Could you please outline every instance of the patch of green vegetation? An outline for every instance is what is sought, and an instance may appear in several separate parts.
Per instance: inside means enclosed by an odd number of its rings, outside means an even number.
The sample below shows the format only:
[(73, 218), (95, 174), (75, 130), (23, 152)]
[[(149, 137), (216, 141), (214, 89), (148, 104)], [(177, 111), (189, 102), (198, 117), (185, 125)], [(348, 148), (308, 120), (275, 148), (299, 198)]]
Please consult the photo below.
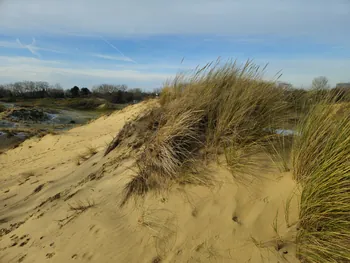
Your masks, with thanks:
[(6, 107), (4, 105), (0, 104), (0, 113), (6, 111)]
[(32, 106), (36, 107), (53, 108), (68, 108), (82, 110), (95, 110), (101, 105), (106, 103), (106, 101), (102, 99), (96, 98), (45, 98), (41, 99), (25, 100), (16, 103), (20, 106)]

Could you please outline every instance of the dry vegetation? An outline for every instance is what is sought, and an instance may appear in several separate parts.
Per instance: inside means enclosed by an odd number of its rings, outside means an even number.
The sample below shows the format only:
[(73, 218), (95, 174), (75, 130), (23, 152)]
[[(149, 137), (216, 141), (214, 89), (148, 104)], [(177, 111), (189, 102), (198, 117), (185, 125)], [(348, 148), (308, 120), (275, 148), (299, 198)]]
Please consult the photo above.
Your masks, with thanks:
[[(235, 63), (228, 63), (221, 65), (219, 61), (196, 70), (191, 74), (180, 74), (172, 82), (165, 85), (159, 98), (160, 107), (155, 108), (137, 120), (126, 125), (107, 148), (106, 155), (128, 140), (136, 154), (137, 172), (125, 187), (121, 205), (123, 205), (132, 197), (142, 196), (151, 190), (164, 190), (174, 183), (190, 183), (211, 185), (211, 179), (203, 170), (209, 162), (215, 160), (230, 170), (235, 179), (241, 180), (244, 174), (257, 175), (262, 171), (259, 165), (259, 155), (268, 154), (281, 172), (293, 171), (295, 180), (301, 185), (302, 191), (297, 239), (298, 255), (303, 262), (350, 262), (350, 224), (350, 160), (350, 109), (336, 106), (333, 100), (317, 97), (311, 92), (301, 97), (289, 93), (284, 89), (276, 87), (275, 83), (262, 80), (263, 70), (249, 62), (240, 67)], [(295, 122), (302, 119), (294, 135), (276, 134), (275, 130), (290, 125), (291, 120)], [(284, 215), (288, 226), (290, 225), (288, 212)], [(289, 210), (290, 200), (288, 200), (285, 209)]]
[(77, 156), (75, 160), (77, 165), (79, 165), (93, 156), (98, 152), (96, 148), (92, 146), (87, 146), (85, 151)]
[[(148, 245), (135, 253), (149, 249), (148, 236), (155, 245), (152, 262), (171, 261), (183, 262), (190, 253), (200, 254), (198, 261), (223, 261), (227, 250), (238, 262), (241, 258), (232, 251), (250, 251), (249, 244), (260, 254), (262, 260), (255, 258), (254, 262), (264, 262), (262, 251), (274, 253), (284, 262), (296, 262), (295, 251), (301, 262), (350, 262), (350, 108), (346, 102), (338, 103), (338, 93), (326, 98), (327, 91), (319, 90), (309, 92), (278, 87), (262, 78), (264, 70), (249, 62), (241, 66), (231, 62), (224, 64), (218, 61), (188, 74), (180, 74), (171, 82), (165, 85), (158, 100), (152, 100), (114, 117), (103, 123), (95, 122), (96, 133), (86, 129), (89, 135), (80, 141), (85, 147), (77, 148), (75, 136), (61, 136), (59, 145), (54, 139), (54, 147), (64, 146), (60, 151), (46, 151), (47, 159), (38, 157), (42, 148), (37, 146), (37, 151), (27, 151), (26, 145), (10, 154), (31, 153), (34, 158), (24, 158), (30, 167), (27, 173), (19, 173), (19, 178), (14, 179), (16, 185), (30, 185), (30, 194), (22, 199), (33, 201), (45, 194), (48, 198), (34, 209), (60, 199), (65, 202), (78, 193), (95, 199), (86, 199), (68, 204), (69, 210), (56, 219), (62, 228), (84, 213), (93, 221), (102, 219), (102, 211), (107, 213), (109, 222), (114, 225), (113, 217), (119, 221), (112, 233), (115, 238), (111, 249), (118, 249), (120, 239), (123, 244), (135, 237), (140, 241), (136, 246)], [(78, 184), (63, 183), (60, 191), (51, 185), (66, 168), (45, 176), (49, 167), (59, 168), (50, 163), (68, 150), (76, 153), (76, 165), (84, 164), (77, 171)], [(124, 126), (103, 153), (96, 155), (109, 134), (99, 135), (96, 141), (92, 139), (100, 128), (112, 126), (117, 121), (116, 130), (125, 120), (139, 116)], [(161, 193), (161, 198), (145, 198), (143, 205), (126, 207), (118, 217), (108, 198), (113, 200), (119, 198), (119, 186), (123, 187), (120, 204), (124, 205), (134, 198), (143, 197), (148, 193)], [(10, 188), (5, 182), (4, 201), (14, 197), (13, 206), (18, 210), (17, 187)], [(48, 131), (31, 130), (31, 136), (44, 136)], [(13, 227), (26, 222), (20, 221), (1, 231), (7, 235)], [(6, 132), (9, 138), (16, 139), (16, 132), (9, 128)], [(106, 175), (107, 180), (97, 185), (92, 182)], [(11, 156), (1, 156), (23, 168), (21, 162), (12, 161)], [(193, 187), (183, 186), (192, 184), (218, 188)], [(134, 176), (125, 183), (124, 178), (130, 174)], [(232, 175), (232, 181), (227, 179), (228, 170)], [(41, 170), (45, 160), (51, 162)], [(67, 230), (66, 238), (71, 239), (71, 233)], [(99, 245), (103, 239), (101, 234), (97, 240)], [(55, 202), (53, 215), (59, 207)], [(285, 133), (285, 129), (293, 129), (292, 133)], [(293, 252), (293, 261), (287, 261)], [(9, 217), (3, 217), (0, 221), (5, 222)], [(297, 184), (291, 180), (292, 173)], [(117, 231), (124, 228), (120, 236)], [(44, 222), (52, 222), (47, 217)], [(67, 155), (68, 162), (72, 155)], [(187, 261), (194, 262), (194, 257)]]
[(6, 111), (6, 107), (4, 105), (0, 104), (0, 113)]
[[(288, 104), (284, 99), (283, 89), (277, 88), (273, 82), (262, 81), (263, 70), (249, 62), (240, 67), (235, 63), (229, 63), (221, 65), (219, 61), (196, 70), (190, 75), (179, 74), (173, 82), (166, 85), (162, 90), (160, 100), (161, 108), (156, 110), (158, 114), (150, 113), (147, 126), (152, 132), (147, 134), (148, 139), (137, 159), (138, 174), (126, 185), (123, 204), (133, 195), (142, 195), (151, 189), (165, 189), (173, 182), (185, 181), (184, 176), (192, 182), (207, 184), (210, 178), (204, 177), (197, 171), (198, 163), (206, 160), (216, 158), (220, 153), (225, 153), (226, 164), (235, 176), (242, 166), (255, 162), (249, 158), (251, 152), (262, 151), (274, 134), (273, 130), (281, 126), (285, 120)], [(115, 139), (107, 150), (106, 154), (118, 145), (123, 137), (131, 137), (126, 135), (133, 125), (128, 124)], [(140, 137), (145, 136), (145, 132)]]
[(295, 179), (300, 182), (303, 187), (299, 216), (300, 220), (297, 240), (299, 256), (306, 262), (350, 262), (350, 165), (349, 161), (350, 153), (350, 112), (347, 108), (340, 110), (337, 106), (322, 103), (315, 106), (301, 124), (299, 130), (300, 135), (295, 138), (293, 162)]

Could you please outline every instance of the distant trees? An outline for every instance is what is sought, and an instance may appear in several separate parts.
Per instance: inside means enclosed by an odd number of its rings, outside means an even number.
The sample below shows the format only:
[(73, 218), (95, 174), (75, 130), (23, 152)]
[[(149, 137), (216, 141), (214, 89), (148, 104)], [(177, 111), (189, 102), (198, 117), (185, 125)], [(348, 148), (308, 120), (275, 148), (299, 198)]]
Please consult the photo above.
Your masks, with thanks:
[(63, 98), (65, 97), (65, 93), (61, 85), (57, 83), (58, 84), (56, 84), (52, 87), (48, 89), (48, 97), (57, 98)]
[(101, 84), (93, 87), (93, 91), (94, 93), (105, 94), (111, 94), (115, 93), (119, 91), (125, 92), (126, 91), (128, 87), (125, 85), (121, 85), (105, 84)]
[(329, 81), (328, 80), (325, 76), (321, 76), (314, 78), (312, 82), (312, 89), (315, 90), (326, 90), (330, 89)]
[(65, 98), (67, 95), (72, 96), (70, 90), (69, 92), (65, 92), (61, 85), (57, 83), (58, 84), (51, 85), (47, 82), (39, 81), (36, 82), (32, 81), (21, 81), (23, 82), (18, 82), (7, 84), (0, 84), (0, 98), (22, 98), (26, 99), (26, 98), (30, 99), (50, 97), (55, 98)]
[(84, 87), (80, 89), (78, 86), (74, 86), (74, 87), (70, 89), (70, 90), (66, 92), (65, 96), (68, 97), (74, 98), (81, 97), (87, 97), (91, 95), (91, 92), (88, 88)]
[(103, 98), (113, 103), (123, 104), (126, 103), (131, 103), (135, 101), (137, 101), (137, 102), (142, 100), (146, 97), (152, 96), (152, 93), (142, 91), (142, 90), (138, 88), (132, 89), (128, 89), (127, 85), (118, 85), (106, 84), (102, 84), (100, 85), (94, 86), (92, 90), (92, 94), (95, 96)]
[(80, 90), (80, 95), (83, 96), (88, 96), (92, 93), (91, 92), (88, 88), (84, 87)]
[(139, 101), (142, 100), (143, 96), (143, 93), (141, 89), (137, 88), (129, 90), (130, 93), (133, 94), (133, 100)]
[(38, 82), (28, 81), (24, 81), (22, 82), (17, 82), (9, 84), (1, 85), (0, 86), (1, 94), (0, 96), (9, 97), (13, 97), (34, 98), (43, 98), (47, 96), (48, 96), (48, 91), (49, 91), (51, 87), (50, 87), (49, 83), (40, 81)]
[(64, 90), (60, 84), (49, 85), (49, 83), (40, 81), (35, 82), (31, 81), (24, 81), (8, 84), (0, 84), (0, 98), (5, 98), (9, 100), (15, 100), (18, 98), (26, 99), (45, 98), (47, 97), (52, 98), (67, 98), (92, 97), (103, 98), (110, 102), (120, 104), (136, 102), (140, 101), (147, 97), (155, 97), (154, 92), (145, 92), (138, 88), (130, 89), (125, 85), (101, 84), (93, 87), (92, 91), (86, 87), (80, 88), (77, 86)]
[(11, 97), (12, 94), (10, 90), (8, 89), (7, 89), (6, 85), (0, 85), (0, 98), (6, 98)]
[(309, 92), (309, 98), (310, 102), (317, 102), (324, 99), (329, 92), (330, 88), (329, 82), (327, 78), (323, 76), (320, 76), (313, 79), (311, 89)]
[(75, 87), (71, 88), (70, 93), (71, 91), (71, 95), (73, 98), (78, 97), (79, 97), (80, 93), (80, 88), (77, 86), (73, 86)]

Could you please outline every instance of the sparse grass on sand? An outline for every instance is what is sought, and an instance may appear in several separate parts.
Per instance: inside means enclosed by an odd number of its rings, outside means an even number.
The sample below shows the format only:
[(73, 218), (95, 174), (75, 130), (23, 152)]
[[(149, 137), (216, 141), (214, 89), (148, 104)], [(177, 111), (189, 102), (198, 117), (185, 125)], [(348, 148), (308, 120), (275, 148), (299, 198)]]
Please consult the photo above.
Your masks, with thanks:
[[(283, 89), (276, 87), (275, 83), (262, 80), (263, 70), (248, 61), (243, 67), (231, 62), (222, 65), (217, 61), (195, 71), (191, 74), (179, 74), (173, 82), (165, 85), (160, 95), (161, 114), (157, 114), (157, 121), (151, 120), (156, 126), (153, 133), (149, 137), (137, 161), (138, 173), (126, 186), (123, 204), (134, 194), (141, 195), (152, 189), (165, 189), (171, 182), (178, 181), (183, 173), (191, 174), (192, 179), (196, 176), (200, 177), (203, 173), (198, 173), (195, 168), (198, 161), (225, 152), (226, 162), (233, 173), (244, 158), (237, 158), (237, 151), (241, 151), (240, 157), (244, 156), (243, 150), (251, 150), (249, 146), (254, 146), (272, 135), (271, 131), (281, 126), (285, 119), (288, 105), (285, 101)], [(208, 183), (208, 178), (198, 178), (197, 182)]]
[(92, 146), (87, 146), (85, 151), (77, 156), (75, 160), (76, 164), (79, 165), (93, 156), (97, 153), (98, 153), (97, 148)]
[(296, 136), (293, 151), (294, 178), (303, 186), (301, 199), (299, 219), (299, 229), (297, 237), (298, 254), (303, 262), (350, 262), (350, 158), (350, 110), (326, 103), (320, 103), (312, 108), (305, 120), (301, 124), (298, 131), (300, 135)]

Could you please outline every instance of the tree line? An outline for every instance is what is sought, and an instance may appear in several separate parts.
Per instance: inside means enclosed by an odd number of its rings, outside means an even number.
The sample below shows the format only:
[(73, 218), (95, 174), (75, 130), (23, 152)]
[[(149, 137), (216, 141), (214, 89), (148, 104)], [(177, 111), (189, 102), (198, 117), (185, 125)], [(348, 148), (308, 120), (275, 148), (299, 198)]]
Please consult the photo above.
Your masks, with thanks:
[(47, 82), (39, 81), (23, 81), (7, 84), (0, 84), (0, 99), (5, 98), (9, 100), (24, 99), (56, 98), (54, 99), (65, 98), (82, 98), (93, 97), (102, 98), (112, 103), (130, 103), (134, 101), (140, 101), (148, 97), (152, 97), (156, 96), (156, 90), (152, 92), (146, 92), (139, 89), (130, 89), (125, 85), (102, 84), (94, 86), (91, 90), (86, 87), (81, 88), (77, 86), (64, 90), (60, 84), (56, 84), (52, 85)]
[[(52, 85), (47, 82), (39, 81), (24, 81), (7, 84), (0, 84), (0, 99), (6, 98), (7, 100), (26, 99), (55, 98), (85, 98), (92, 97), (105, 99), (110, 102), (119, 104), (130, 103), (136, 101), (140, 101), (148, 97), (154, 97), (161, 92), (159, 89), (155, 89), (151, 92), (146, 92), (139, 89), (128, 89), (127, 85), (103, 84), (93, 86), (91, 90), (85, 87), (81, 87), (75, 86), (69, 89), (63, 89), (60, 84), (56, 84)], [(327, 77), (321, 76), (314, 79), (310, 89), (295, 88), (290, 83), (278, 83), (282, 88), (286, 88), (286, 93), (288, 93), (290, 99), (305, 103), (304, 97), (308, 100), (312, 98), (322, 97), (326, 94), (330, 94), (338, 102), (350, 102), (350, 83), (342, 83), (331, 89)]]
[(319, 101), (327, 97), (331, 101), (337, 103), (346, 102), (350, 102), (350, 83), (338, 83), (335, 87), (331, 87), (327, 78), (323, 76), (319, 76), (321, 77), (314, 78), (311, 85), (310, 89), (297, 88), (288, 83), (279, 83), (278, 86), (284, 88), (285, 96), (286, 100), (292, 105), (299, 111), (304, 108), (308, 105), (311, 105), (313, 101)]

